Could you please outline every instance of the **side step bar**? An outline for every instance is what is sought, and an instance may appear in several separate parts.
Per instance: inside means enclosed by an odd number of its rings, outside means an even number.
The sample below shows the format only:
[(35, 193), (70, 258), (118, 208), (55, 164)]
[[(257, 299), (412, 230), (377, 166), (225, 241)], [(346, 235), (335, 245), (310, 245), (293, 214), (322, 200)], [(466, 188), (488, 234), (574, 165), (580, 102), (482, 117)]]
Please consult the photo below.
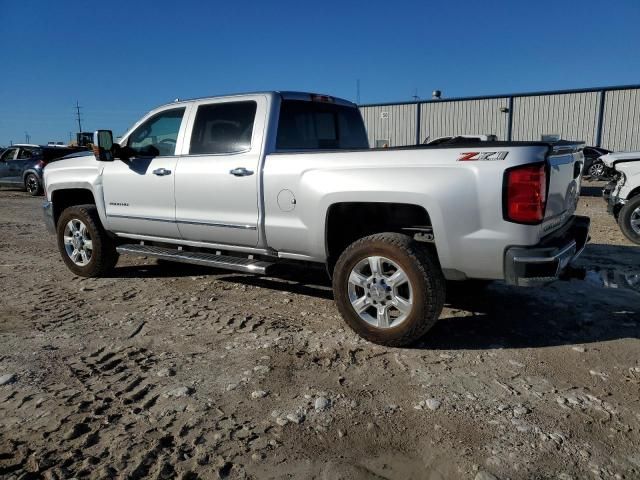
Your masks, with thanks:
[(136, 244), (124, 244), (115, 248), (119, 253), (153, 257), (161, 259), (183, 263), (207, 266), (217, 268), (236, 271), (259, 274), (266, 274), (268, 270), (275, 263), (252, 259), (196, 252), (192, 252), (169, 248)]

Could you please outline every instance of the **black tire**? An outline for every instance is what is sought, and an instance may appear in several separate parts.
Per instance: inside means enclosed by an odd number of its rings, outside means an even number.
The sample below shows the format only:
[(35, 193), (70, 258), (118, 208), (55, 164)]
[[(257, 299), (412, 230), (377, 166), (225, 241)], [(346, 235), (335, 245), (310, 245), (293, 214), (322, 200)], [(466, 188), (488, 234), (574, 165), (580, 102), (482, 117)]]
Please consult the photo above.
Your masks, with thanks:
[[(351, 329), (369, 341), (386, 346), (405, 346), (418, 341), (436, 323), (443, 308), (445, 296), (445, 280), (435, 254), (423, 244), (417, 242), (408, 236), (396, 233), (381, 233), (365, 237), (354, 242), (341, 254), (334, 269), (333, 282), (334, 298), (339, 311)], [(391, 325), (385, 328), (379, 328), (361, 318), (352, 306), (349, 296), (349, 278), (353, 269), (363, 260), (372, 256), (382, 256), (394, 262), (405, 272), (413, 292), (413, 303), (411, 309), (404, 320), (396, 326)]]
[(27, 192), (32, 196), (40, 196), (43, 192), (42, 185), (36, 174), (30, 173), (25, 176), (25, 188)]
[(640, 245), (640, 233), (634, 230), (631, 224), (632, 220), (636, 220), (640, 218), (640, 195), (633, 197), (620, 209), (618, 217), (618, 224), (623, 234), (632, 242)]
[[(100, 277), (109, 272), (116, 264), (119, 256), (116, 250), (114, 241), (108, 236), (101, 223), (95, 205), (88, 204), (69, 207), (63, 211), (57, 223), (57, 242), (60, 253), (64, 262), (70, 270), (78, 276), (87, 277)], [(65, 247), (64, 235), (66, 227), (73, 220), (78, 220), (85, 225), (89, 236), (92, 242), (92, 250), (91, 255), (86, 265), (78, 265), (72, 260)]]

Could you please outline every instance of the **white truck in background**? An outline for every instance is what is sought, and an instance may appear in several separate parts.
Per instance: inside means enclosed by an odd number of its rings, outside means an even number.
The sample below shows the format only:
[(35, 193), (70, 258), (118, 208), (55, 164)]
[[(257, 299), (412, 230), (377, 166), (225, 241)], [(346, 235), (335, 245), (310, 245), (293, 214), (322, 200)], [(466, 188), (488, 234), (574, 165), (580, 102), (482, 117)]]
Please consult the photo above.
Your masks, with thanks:
[(173, 102), (155, 109), (141, 119), (115, 145), (110, 130), (95, 132), (95, 154), (56, 162), (45, 169), (45, 219), (54, 234), (63, 260), (72, 272), (81, 276), (101, 276), (114, 267), (120, 254), (135, 254), (265, 275), (277, 264), (293, 261), (325, 266), (332, 279), (336, 304), (347, 324), (366, 339), (386, 345), (406, 345), (422, 337), (439, 318), (445, 298), (446, 280), (501, 279), (513, 285), (539, 285), (555, 280), (584, 247), (588, 238), (589, 218), (574, 215), (579, 193), (583, 158), (580, 142), (504, 142), (471, 140), (451, 145), (369, 149), (363, 121), (355, 103), (328, 96), (294, 92), (266, 92)]
[(615, 171), (615, 178), (603, 189), (603, 194), (608, 203), (608, 211), (615, 217), (622, 232), (631, 241), (640, 245), (640, 152), (618, 152), (606, 154), (600, 157), (605, 166)]

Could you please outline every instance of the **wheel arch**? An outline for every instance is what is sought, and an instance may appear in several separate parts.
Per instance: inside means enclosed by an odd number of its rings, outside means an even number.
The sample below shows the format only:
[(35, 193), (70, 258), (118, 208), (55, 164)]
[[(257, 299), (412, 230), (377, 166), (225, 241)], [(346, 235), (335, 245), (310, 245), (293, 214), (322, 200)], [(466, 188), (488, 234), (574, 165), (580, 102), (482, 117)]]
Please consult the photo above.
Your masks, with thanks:
[(22, 176), (22, 180), (24, 184), (26, 181), (26, 179), (29, 174), (35, 174), (42, 186), (42, 177), (41, 173), (37, 170), (33, 168), (29, 168), (25, 170), (24, 169)]
[(56, 225), (61, 214), (66, 208), (76, 205), (91, 204), (96, 205), (95, 197), (91, 189), (85, 188), (66, 188), (62, 189), (58, 189), (51, 192), (51, 200), (53, 207), (53, 215), (54, 225)]
[(630, 191), (627, 197), (627, 200), (631, 200), (634, 197), (640, 195), (640, 184), (639, 186)]
[(433, 227), (431, 216), (423, 206), (411, 203), (379, 202), (360, 202), (342, 201), (333, 203), (326, 209), (324, 238), (327, 268), (331, 274), (339, 256), (350, 244), (359, 239), (377, 233), (391, 232), (408, 234), (402, 229), (410, 227)]

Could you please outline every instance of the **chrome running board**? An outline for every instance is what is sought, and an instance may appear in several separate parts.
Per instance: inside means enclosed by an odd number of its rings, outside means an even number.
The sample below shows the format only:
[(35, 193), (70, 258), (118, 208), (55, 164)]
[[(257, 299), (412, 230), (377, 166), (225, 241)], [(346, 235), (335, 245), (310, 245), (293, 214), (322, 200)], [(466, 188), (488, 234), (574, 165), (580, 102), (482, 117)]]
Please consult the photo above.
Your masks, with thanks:
[(275, 263), (265, 261), (238, 257), (197, 252), (186, 251), (170, 248), (152, 246), (137, 244), (125, 244), (117, 247), (117, 252), (121, 254), (129, 254), (153, 257), (169, 261), (206, 266), (223, 269), (258, 274), (266, 274), (268, 269)]

